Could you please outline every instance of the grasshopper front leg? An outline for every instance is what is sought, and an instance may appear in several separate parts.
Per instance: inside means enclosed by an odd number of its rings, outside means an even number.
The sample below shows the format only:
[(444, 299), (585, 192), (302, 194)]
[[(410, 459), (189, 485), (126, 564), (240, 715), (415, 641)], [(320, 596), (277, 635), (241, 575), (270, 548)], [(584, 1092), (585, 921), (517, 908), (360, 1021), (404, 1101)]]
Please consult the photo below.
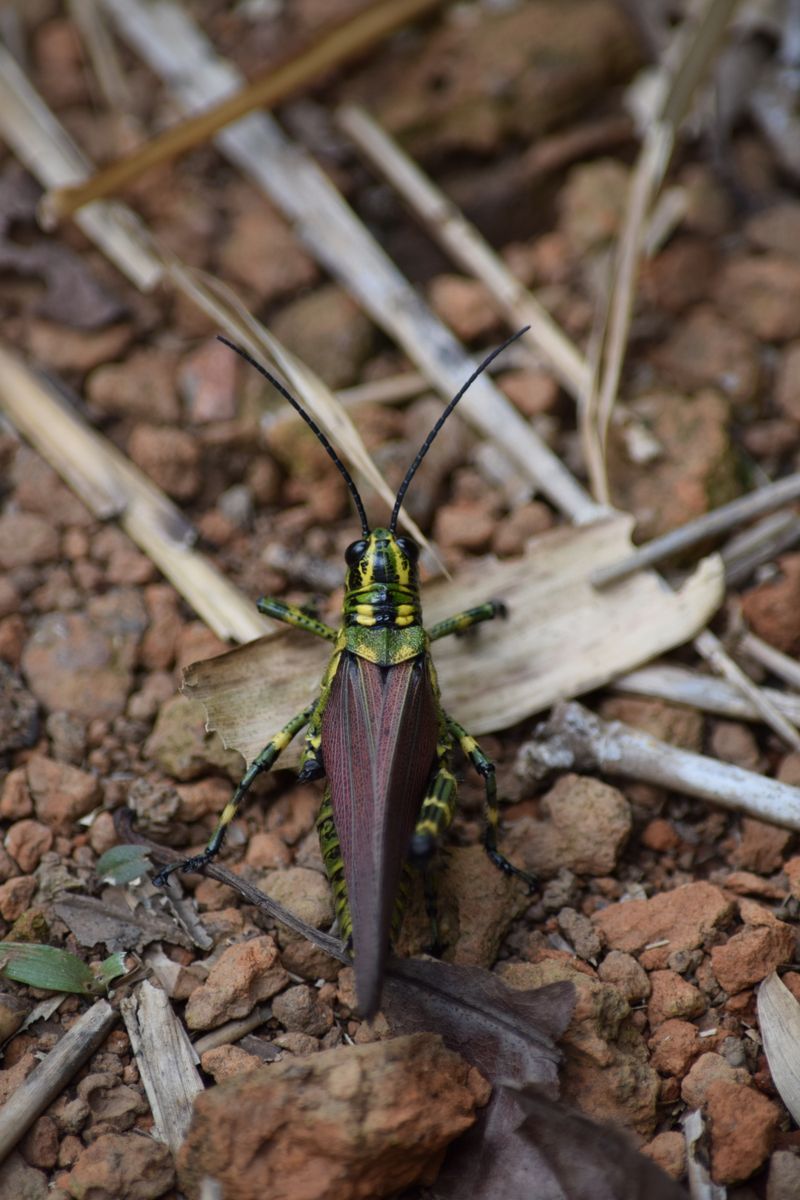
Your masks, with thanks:
[(437, 623), (429, 630), (430, 641), (434, 641), (453, 634), (459, 635), (479, 623), (499, 617), (505, 618), (509, 613), (503, 601), (491, 600), (483, 604), (464, 611)]
[(160, 871), (153, 881), (161, 887), (175, 870), (196, 872), (211, 861), (219, 853), (229, 826), (233, 820), (243, 799), (258, 775), (272, 767), (280, 754), (289, 744), (295, 736), (310, 720), (318, 701), (316, 700), (294, 717), (270, 740), (250, 765), (222, 813), (216, 828), (205, 850), (200, 854), (180, 862), (171, 864)]
[(261, 597), (257, 603), (257, 608), (263, 614), (329, 641), (335, 641), (337, 637), (337, 631), (297, 606), (291, 605), (270, 597)]

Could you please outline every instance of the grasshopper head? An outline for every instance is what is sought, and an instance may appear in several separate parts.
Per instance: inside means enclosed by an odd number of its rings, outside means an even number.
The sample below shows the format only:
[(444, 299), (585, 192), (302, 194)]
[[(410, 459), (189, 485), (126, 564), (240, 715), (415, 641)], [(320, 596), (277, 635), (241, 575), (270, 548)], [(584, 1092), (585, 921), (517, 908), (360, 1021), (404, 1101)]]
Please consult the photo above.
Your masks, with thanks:
[(352, 543), (344, 553), (348, 569), (346, 587), (350, 592), (375, 584), (393, 585), (407, 589), (416, 589), (418, 585), (418, 573), (417, 568), (419, 549), (416, 542), (408, 536), (399, 536), (386, 527), (377, 527), (366, 536)]

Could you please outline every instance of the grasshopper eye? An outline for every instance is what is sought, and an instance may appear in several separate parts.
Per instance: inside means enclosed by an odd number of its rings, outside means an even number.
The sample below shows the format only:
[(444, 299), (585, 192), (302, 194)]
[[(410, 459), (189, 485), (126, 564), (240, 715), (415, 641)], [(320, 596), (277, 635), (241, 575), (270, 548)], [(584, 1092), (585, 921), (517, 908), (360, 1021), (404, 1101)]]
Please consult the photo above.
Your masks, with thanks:
[(397, 546), (412, 564), (416, 564), (419, 558), (419, 547), (413, 539), (406, 537), (397, 537)]
[(359, 539), (348, 546), (345, 552), (345, 561), (348, 566), (353, 567), (357, 564), (366, 552), (368, 545), (367, 541), (363, 539)]

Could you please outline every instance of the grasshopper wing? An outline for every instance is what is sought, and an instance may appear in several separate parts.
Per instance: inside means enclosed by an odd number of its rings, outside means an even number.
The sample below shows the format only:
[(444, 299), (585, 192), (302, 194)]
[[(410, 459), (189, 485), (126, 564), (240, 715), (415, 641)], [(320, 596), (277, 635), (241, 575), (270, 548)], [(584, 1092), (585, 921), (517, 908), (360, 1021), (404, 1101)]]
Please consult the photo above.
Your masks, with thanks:
[(322, 721), (322, 752), (330, 787), (334, 823), (340, 843), (351, 920), (357, 997), (361, 1014), (371, 1017), (378, 1008), (394, 907), (404, 863), (435, 758), (438, 729), (438, 709), (425, 654), (398, 664), (383, 667), (345, 650), (340, 661)]

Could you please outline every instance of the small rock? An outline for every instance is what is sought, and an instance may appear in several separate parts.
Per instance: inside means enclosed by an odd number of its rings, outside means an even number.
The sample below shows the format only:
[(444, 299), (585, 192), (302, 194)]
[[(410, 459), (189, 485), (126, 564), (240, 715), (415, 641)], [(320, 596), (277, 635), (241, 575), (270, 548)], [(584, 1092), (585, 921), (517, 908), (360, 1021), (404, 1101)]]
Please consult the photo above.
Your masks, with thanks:
[(702, 239), (689, 236), (678, 236), (671, 240), (656, 256), (645, 261), (641, 277), (642, 296), (647, 302), (676, 315), (706, 297), (715, 266), (715, 254), (707, 238)]
[(322, 1037), (333, 1025), (333, 1013), (330, 1007), (320, 1002), (316, 989), (303, 985), (296, 985), (285, 990), (273, 1000), (272, 1009), (273, 1015), (286, 1030), (305, 1033), (314, 1037)]
[(52, 829), (36, 820), (20, 820), (11, 825), (5, 839), (5, 846), (24, 874), (31, 874), (37, 867), (43, 855), (51, 849), (54, 838)]
[(88, 813), (100, 802), (101, 796), (99, 781), (95, 776), (66, 763), (56, 761), (40, 754), (34, 754), (27, 763), (27, 778), (38, 820), (61, 833), (73, 833), (73, 823)]
[(22, 996), (6, 993), (0, 993), (0, 1038), (4, 1042), (8, 1041), (21, 1026), (30, 1010), (30, 1005)]
[(703, 713), (686, 706), (649, 698), (620, 696), (606, 699), (602, 702), (600, 714), (607, 721), (618, 720), (678, 748), (697, 753), (701, 752), (703, 744)]
[(771, 1151), (781, 1114), (776, 1105), (760, 1093), (741, 1084), (719, 1079), (709, 1086), (706, 1099), (706, 1113), (711, 1139), (711, 1166), (713, 1179), (720, 1184), (733, 1184), (749, 1178), (765, 1162)]
[(373, 338), (373, 325), (343, 289), (331, 284), (319, 288), (284, 307), (272, 322), (272, 332), (331, 388), (340, 388), (354, 383), (371, 350)]
[[(59, 1138), (57, 1125), (49, 1115), (43, 1115), (36, 1120), (21, 1142), (21, 1151), (26, 1160), (31, 1166), (51, 1170), (57, 1165)], [(0, 1187), (0, 1195), (2, 1195), (2, 1187)]]
[(231, 946), (222, 955), (209, 974), (206, 983), (195, 989), (188, 999), (185, 1016), (187, 1026), (193, 1030), (214, 1028), (225, 1021), (244, 1017), (260, 1002), (271, 997), (287, 985), (289, 976), (280, 964), (276, 945), (271, 937), (264, 935)]
[(453, 274), (443, 274), (435, 277), (429, 284), (429, 300), (434, 311), (453, 331), (459, 339), (468, 343), (493, 330), (498, 325), (498, 316), (487, 289), (480, 281)]
[(651, 1159), (674, 1180), (679, 1181), (684, 1175), (686, 1168), (686, 1145), (684, 1135), (677, 1131), (666, 1131), (661, 1133), (640, 1148), (640, 1152)]
[(237, 1075), (261, 1069), (264, 1065), (258, 1057), (235, 1045), (223, 1045), (207, 1051), (201, 1057), (201, 1064), (203, 1071), (212, 1076), (217, 1084), (222, 1083)]
[(756, 247), (765, 251), (775, 251), (782, 255), (794, 258), (800, 257), (800, 203), (786, 202), (772, 205), (749, 218), (745, 225), (745, 234)]
[(297, 237), (284, 220), (265, 203), (255, 205), (249, 203), (240, 205), (231, 217), (230, 230), (219, 248), (220, 264), (224, 276), (248, 288), (258, 300), (256, 308), (315, 283), (319, 273), (315, 262), (302, 248)]
[(632, 956), (617, 950), (610, 950), (598, 967), (598, 977), (604, 982), (613, 983), (630, 1004), (650, 997), (651, 985), (647, 973)]
[(133, 1126), (137, 1118), (148, 1111), (148, 1104), (139, 1091), (120, 1082), (117, 1076), (111, 1072), (97, 1072), (84, 1077), (78, 1082), (76, 1090), (79, 1098), (87, 1104), (92, 1125), (107, 1127), (119, 1133), (125, 1132)]
[(794, 422), (800, 423), (800, 342), (795, 341), (785, 347), (779, 360), (775, 386), (775, 400), (782, 412)]
[(171, 697), (161, 706), (153, 732), (145, 744), (145, 755), (155, 760), (168, 775), (180, 781), (189, 781), (207, 773), (211, 768), (216, 767), (226, 772), (230, 778), (239, 781), (244, 771), (243, 759), (237, 751), (226, 750), (218, 734), (206, 731), (203, 705), (182, 695)]
[(791, 832), (770, 824), (745, 816), (741, 822), (741, 838), (728, 855), (729, 862), (736, 867), (749, 869), (760, 874), (769, 875), (783, 866), (785, 852), (793, 836)]
[(577, 257), (592, 250), (609, 244), (618, 234), (626, 208), (630, 178), (629, 168), (617, 160), (606, 158), (579, 165), (569, 171), (566, 184), (559, 195), (559, 228), (566, 238), (570, 249)]
[(60, 539), (52, 521), (33, 513), (8, 511), (0, 516), (0, 570), (10, 570), (35, 564), (53, 562), (60, 554)]
[(800, 336), (800, 264), (772, 254), (757, 256), (737, 256), (726, 260), (719, 273), (714, 288), (716, 302), (722, 311), (734, 321), (763, 341), (783, 341)]
[(521, 369), (507, 372), (497, 378), (497, 384), (523, 415), (530, 419), (553, 411), (558, 401), (559, 391), (558, 383), (553, 376), (545, 371), (530, 369)]
[(27, 772), (25, 767), (19, 767), (9, 772), (4, 781), (0, 795), (0, 817), (7, 821), (17, 821), (33, 816), (33, 804), (27, 782)]
[[(303, 867), (292, 867), (285, 870), (272, 871), (260, 884), (263, 891), (272, 899), (281, 904), (308, 924), (318, 929), (329, 927), (333, 920), (333, 906), (330, 888), (325, 876), (316, 871)], [(279, 939), (295, 940), (290, 931), (281, 929)]]
[(38, 886), (36, 878), (29, 876), (18, 876), (10, 879), (0, 885), (0, 915), (7, 921), (14, 922), (28, 910)]
[(231, 788), (227, 781), (212, 777), (193, 783), (184, 783), (176, 786), (175, 791), (179, 801), (177, 815), (179, 820), (190, 823), (197, 822), (208, 816), (219, 817), (231, 796)]
[(259, 869), (287, 868), (291, 861), (291, 852), (284, 842), (277, 834), (265, 832), (257, 832), (249, 840), (245, 855), (245, 860), (249, 866)]
[(792, 961), (795, 949), (795, 933), (788, 924), (776, 921), (774, 925), (749, 926), (737, 933), (722, 945), (716, 946), (711, 950), (711, 964), (715, 975), (723, 989), (730, 994), (734, 994), (762, 980), (780, 965)]
[(516, 509), (506, 517), (496, 522), (492, 539), (492, 550), (500, 557), (508, 557), (522, 554), (530, 540), (551, 528), (554, 523), (554, 517), (547, 505), (539, 501), (532, 501)]
[(84, 375), (98, 365), (120, 358), (133, 337), (133, 327), (129, 324), (117, 324), (102, 330), (94, 331), (71, 329), (67, 338), (63, 323), (55, 323), (39, 317), (28, 319), (27, 334), (30, 353), (36, 360), (47, 363), (51, 370)]
[(236, 371), (237, 358), (229, 348), (215, 338), (204, 342), (182, 360), (177, 381), (191, 422), (196, 425), (212, 422), (232, 420), (237, 414)]
[(190, 433), (178, 428), (140, 423), (136, 425), (130, 435), (128, 449), (131, 458), (154, 483), (174, 499), (184, 501), (192, 499), (199, 490), (202, 480), (200, 467), (201, 455), (198, 443)]
[(89, 1197), (93, 1200), (155, 1200), (175, 1185), (175, 1171), (168, 1146), (140, 1134), (132, 1132), (121, 1134), (115, 1133), (103, 1134), (82, 1151), (66, 1181), (67, 1190), (77, 1200), (84, 1200)]
[(123, 640), (104, 629), (92, 613), (49, 613), (38, 619), (23, 654), (22, 668), (32, 692), (48, 711), (65, 711), (87, 721), (99, 718), (109, 720), (123, 713), (132, 681), (132, 670), (123, 653)]
[(710, 1051), (703, 1054), (696, 1060), (683, 1080), (681, 1087), (681, 1097), (690, 1108), (700, 1107), (705, 1105), (708, 1092), (713, 1083), (722, 1080), (744, 1086), (750, 1083), (750, 1075), (746, 1068), (731, 1066), (722, 1055)]
[[(320, 1039), (298, 1031), (294, 1031), (277, 1035), (273, 1040), (273, 1044), (280, 1049), (300, 1057), (319, 1052), (321, 1047)], [(374, 1040), (370, 1037), (365, 1037), (364, 1042)]]
[(0, 576), (0, 619), (18, 611), (20, 603), (20, 596), (18, 590), (10, 579), (4, 576)]
[(13, 1151), (0, 1167), (0, 1196), (5, 1200), (51, 1200), (54, 1194), (50, 1191), (46, 1174), (27, 1164), (19, 1153)]
[[(594, 914), (592, 919), (609, 947), (641, 956), (640, 962), (647, 970), (664, 967), (669, 956), (679, 950), (692, 950), (702, 945), (707, 937), (730, 920), (733, 914), (733, 904), (720, 888), (700, 880), (645, 900), (630, 900), (614, 904)], [(650, 944), (663, 941), (667, 944), (646, 950)]]
[(651, 1063), (660, 1073), (680, 1078), (684, 1076), (692, 1062), (701, 1054), (704, 1044), (697, 1027), (689, 1022), (671, 1017), (658, 1026), (648, 1043), (652, 1056)]
[(741, 597), (742, 611), (752, 631), (778, 649), (793, 657), (800, 655), (800, 554), (792, 553), (778, 559), (779, 575), (745, 592)]
[(700, 1015), (706, 1010), (707, 1001), (703, 993), (683, 979), (680, 975), (670, 970), (655, 970), (650, 973), (651, 994), (647, 1009), (650, 1028), (654, 1030), (665, 1021), (674, 1018), (686, 1018)]
[(678, 387), (693, 390), (708, 386), (717, 389), (739, 404), (755, 398), (760, 377), (759, 348), (755, 337), (724, 320), (712, 306), (700, 305), (674, 326), (668, 337), (651, 351), (649, 359), (670, 383)]
[(506, 836), (505, 852), (511, 856), (518, 855), (526, 869), (535, 873), (552, 874), (564, 866), (579, 874), (602, 876), (612, 873), (619, 854), (630, 833), (631, 825), (630, 805), (619, 790), (593, 778), (570, 774), (565, 776), (542, 798), (541, 808), (547, 819), (541, 821), (521, 817)]
[[(456, 1054), (445, 1049), (439, 1036), (419, 1034), (356, 1046), (344, 1046), (302, 1058), (291, 1058), (235, 1078), (197, 1096), (191, 1127), (178, 1159), (181, 1187), (196, 1196), (204, 1176), (216, 1178), (226, 1195), (235, 1193), (239, 1200), (258, 1200), (270, 1191), (273, 1179), (291, 1180), (294, 1200), (358, 1200), (407, 1188), (440, 1161), (445, 1146), (474, 1123), (476, 1106), (489, 1098), (486, 1082)], [(336, 1129), (334, 1153), (330, 1138)]]
[(764, 761), (752, 731), (741, 723), (732, 721), (716, 720), (712, 727), (710, 745), (715, 757), (750, 771), (759, 772), (763, 771)]
[(492, 497), (476, 500), (463, 500), (441, 505), (437, 510), (434, 520), (433, 534), (436, 541), (445, 550), (454, 548), (476, 553), (486, 550), (490, 543), (496, 527), (496, 507)]
[(570, 943), (579, 957), (586, 960), (594, 960), (599, 957), (602, 949), (600, 940), (589, 918), (569, 907), (561, 909), (557, 916), (559, 930)]
[(23, 749), (34, 744), (39, 732), (39, 724), (36, 699), (26, 688), (18, 674), (4, 662), (0, 662), (0, 754)]
[(766, 1194), (766, 1200), (795, 1200), (800, 1193), (800, 1158), (794, 1153), (784, 1150), (777, 1150), (771, 1156), (770, 1160)]
[(151, 345), (147, 349), (133, 351), (124, 362), (109, 362), (93, 371), (86, 383), (87, 396), (91, 404), (104, 414), (166, 424), (175, 423), (181, 415), (175, 384), (176, 355), (172, 352), (161, 350)]
[(642, 845), (658, 853), (665, 853), (675, 850), (681, 843), (681, 838), (669, 820), (661, 818), (655, 818), (649, 822), (642, 832), (641, 839)]
[[(524, 883), (499, 871), (489, 859), (481, 844), (465, 847), (453, 847), (448, 854), (440, 885), (441, 908), (443, 921), (446, 913), (454, 913), (457, 933), (451, 953), (453, 961), (459, 964), (489, 968), (495, 961), (501, 943), (513, 920), (523, 912), (530, 902), (528, 890)], [(416, 953), (430, 945), (430, 922), (426, 914), (421, 942), (402, 952), (407, 954), (411, 948)], [(398, 946), (405, 946), (405, 938), (412, 930), (403, 928)]]
[(86, 752), (86, 722), (71, 712), (62, 711), (49, 713), (45, 725), (47, 734), (51, 741), (52, 757), (57, 760), (77, 765), (81, 764)]

